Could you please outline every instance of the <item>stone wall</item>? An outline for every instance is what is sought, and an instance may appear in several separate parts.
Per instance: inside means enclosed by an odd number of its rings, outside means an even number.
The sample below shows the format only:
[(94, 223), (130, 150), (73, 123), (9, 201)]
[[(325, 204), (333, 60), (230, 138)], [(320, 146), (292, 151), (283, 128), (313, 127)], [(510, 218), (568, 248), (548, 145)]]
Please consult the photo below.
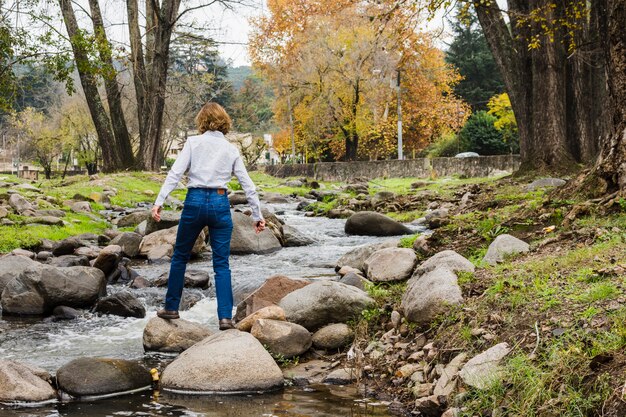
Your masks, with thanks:
[(500, 155), (498, 156), (486, 156), (467, 158), (425, 158), (406, 160), (365, 161), (345, 162), (327, 162), (308, 164), (289, 164), (264, 166), (264, 171), (271, 175), (279, 177), (305, 177), (328, 181), (346, 181), (352, 178), (360, 177), (370, 179), (376, 178), (407, 177), (429, 178), (432, 174), (441, 177), (445, 177), (457, 175), (467, 177), (485, 177), (503, 171), (512, 172), (518, 169), (520, 164), (520, 155)]

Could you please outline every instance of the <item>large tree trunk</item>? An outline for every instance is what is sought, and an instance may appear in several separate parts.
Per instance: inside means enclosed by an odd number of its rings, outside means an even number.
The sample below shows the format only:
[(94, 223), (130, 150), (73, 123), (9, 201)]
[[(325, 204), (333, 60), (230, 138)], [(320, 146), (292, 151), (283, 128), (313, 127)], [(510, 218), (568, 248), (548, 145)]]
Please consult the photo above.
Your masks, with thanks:
[(131, 145), (130, 137), (127, 126), (122, 107), (121, 92), (117, 80), (117, 72), (114, 67), (110, 46), (106, 34), (101, 12), (99, 5), (98, 0), (89, 0), (89, 2), (95, 35), (101, 39), (98, 44), (100, 59), (109, 69), (110, 74), (104, 74), (104, 81), (112, 127), (118, 152), (121, 160), (121, 166), (118, 168), (132, 168), (134, 164), (134, 158)]
[(88, 55), (84, 47), (81, 34), (72, 5), (71, 0), (59, 0), (60, 7), (62, 12), (65, 24), (69, 37), (81, 83), (92, 119), (97, 133), (99, 144), (102, 150), (103, 164), (103, 170), (108, 172), (116, 170), (123, 166), (116, 144), (116, 142), (108, 115), (107, 115), (99, 94), (96, 80), (94, 74), (90, 72), (90, 65)]

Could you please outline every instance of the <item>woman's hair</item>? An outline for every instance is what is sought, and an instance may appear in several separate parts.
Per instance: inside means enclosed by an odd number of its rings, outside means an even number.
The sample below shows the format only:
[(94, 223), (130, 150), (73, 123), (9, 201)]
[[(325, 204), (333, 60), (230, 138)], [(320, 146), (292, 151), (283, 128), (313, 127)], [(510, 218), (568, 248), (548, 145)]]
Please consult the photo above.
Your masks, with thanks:
[(219, 131), (226, 135), (230, 131), (232, 124), (230, 117), (226, 112), (222, 106), (214, 102), (207, 102), (200, 110), (195, 119), (197, 128), (200, 134), (202, 134), (208, 131)]

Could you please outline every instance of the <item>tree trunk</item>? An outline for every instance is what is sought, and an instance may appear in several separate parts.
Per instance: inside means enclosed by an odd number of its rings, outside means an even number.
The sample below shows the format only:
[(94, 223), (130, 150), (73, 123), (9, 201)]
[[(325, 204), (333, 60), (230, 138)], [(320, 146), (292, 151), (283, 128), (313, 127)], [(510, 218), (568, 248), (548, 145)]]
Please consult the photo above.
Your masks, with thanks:
[(104, 81), (113, 131), (121, 161), (121, 166), (118, 168), (131, 168), (134, 164), (134, 160), (130, 138), (122, 107), (121, 94), (116, 76), (117, 72), (114, 67), (109, 43), (106, 34), (101, 12), (99, 5), (98, 0), (89, 0), (89, 2), (95, 35), (100, 38), (98, 43), (100, 60), (108, 67), (111, 74), (104, 74)]
[(82, 44), (81, 33), (77, 23), (76, 17), (70, 0), (59, 0), (60, 7), (62, 12), (66, 28), (68, 33), (81, 83), (98, 138), (99, 144), (102, 150), (104, 171), (113, 171), (119, 169), (122, 165), (121, 159), (118, 153), (110, 121), (102, 102), (98, 91), (96, 79), (90, 71), (88, 54)]

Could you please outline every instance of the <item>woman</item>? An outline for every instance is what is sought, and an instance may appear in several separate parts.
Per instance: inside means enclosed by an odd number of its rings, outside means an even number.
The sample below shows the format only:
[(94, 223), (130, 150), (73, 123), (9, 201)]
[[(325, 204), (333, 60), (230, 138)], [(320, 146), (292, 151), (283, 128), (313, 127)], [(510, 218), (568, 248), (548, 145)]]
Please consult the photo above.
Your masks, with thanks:
[(152, 216), (158, 223), (163, 203), (169, 194), (178, 184), (184, 172), (188, 170), (188, 190), (177, 232), (177, 236), (171, 263), (164, 309), (157, 312), (157, 316), (166, 319), (179, 319), (178, 309), (183, 289), (186, 266), (195, 242), (203, 228), (208, 226), (217, 296), (219, 327), (221, 331), (233, 328), (232, 320), (233, 300), (229, 262), (231, 234), (233, 226), (226, 188), (234, 173), (243, 188), (252, 211), (256, 234), (265, 229), (265, 222), (261, 213), (260, 204), (255, 187), (247, 172), (237, 148), (223, 136), (231, 129), (231, 119), (223, 108), (217, 103), (209, 102), (202, 107), (195, 120), (200, 135), (189, 137), (167, 176), (154, 205), (152, 209)]

